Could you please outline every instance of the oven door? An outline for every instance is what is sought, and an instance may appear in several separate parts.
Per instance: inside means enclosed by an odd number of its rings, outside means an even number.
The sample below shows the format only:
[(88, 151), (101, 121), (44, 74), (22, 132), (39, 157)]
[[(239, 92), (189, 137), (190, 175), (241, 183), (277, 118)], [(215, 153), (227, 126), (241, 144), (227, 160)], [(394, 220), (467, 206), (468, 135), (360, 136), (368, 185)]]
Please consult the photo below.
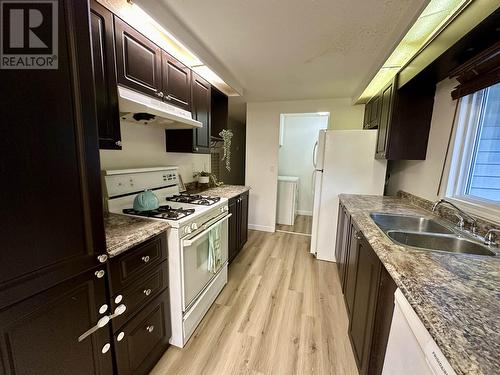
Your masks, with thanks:
[[(228, 220), (231, 214), (214, 219), (212, 223), (208, 223), (208, 227), (200, 233), (194, 235), (181, 240), (182, 267), (183, 287), (183, 312), (187, 311), (196, 298), (205, 288), (221, 269), (227, 264), (228, 256)], [(222, 261), (218, 269), (213, 272), (209, 270), (209, 232), (218, 226), (220, 226), (220, 235), (221, 255)]]

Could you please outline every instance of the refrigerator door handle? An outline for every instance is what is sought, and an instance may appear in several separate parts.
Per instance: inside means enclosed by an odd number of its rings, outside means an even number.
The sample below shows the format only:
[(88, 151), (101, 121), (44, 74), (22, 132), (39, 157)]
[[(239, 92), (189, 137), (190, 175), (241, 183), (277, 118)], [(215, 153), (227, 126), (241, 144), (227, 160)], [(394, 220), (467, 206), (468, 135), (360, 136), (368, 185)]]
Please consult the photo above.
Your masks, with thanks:
[(316, 170), (317, 164), (317, 153), (316, 153), (318, 145), (318, 141), (316, 141), (314, 146), (313, 149), (313, 153), (312, 158), (313, 162), (313, 166)]

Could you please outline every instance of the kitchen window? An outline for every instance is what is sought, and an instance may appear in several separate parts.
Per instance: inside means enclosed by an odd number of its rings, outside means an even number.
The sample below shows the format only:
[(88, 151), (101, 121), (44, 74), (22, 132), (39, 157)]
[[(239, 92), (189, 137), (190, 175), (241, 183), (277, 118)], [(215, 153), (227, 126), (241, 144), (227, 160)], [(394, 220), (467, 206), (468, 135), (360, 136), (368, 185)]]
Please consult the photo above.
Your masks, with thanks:
[(447, 191), (447, 197), (457, 201), (473, 212), (487, 218), (500, 219), (500, 83), (493, 85), (469, 95), (462, 97), (459, 104), (458, 117), (454, 148), (451, 165)]

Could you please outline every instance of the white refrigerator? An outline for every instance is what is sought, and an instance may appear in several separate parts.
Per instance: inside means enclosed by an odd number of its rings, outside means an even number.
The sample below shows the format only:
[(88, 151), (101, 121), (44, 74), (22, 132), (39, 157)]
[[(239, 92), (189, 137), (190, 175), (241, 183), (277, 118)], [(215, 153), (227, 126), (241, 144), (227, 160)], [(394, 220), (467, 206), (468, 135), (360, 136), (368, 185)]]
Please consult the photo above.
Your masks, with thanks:
[(383, 195), (385, 181), (387, 161), (374, 159), (377, 137), (377, 130), (321, 130), (316, 144), (313, 151), (313, 162), (314, 166), (313, 179), (313, 187), (314, 193), (311, 251), (318, 259), (335, 262), (335, 249), (337, 229), (339, 194), (368, 194)]

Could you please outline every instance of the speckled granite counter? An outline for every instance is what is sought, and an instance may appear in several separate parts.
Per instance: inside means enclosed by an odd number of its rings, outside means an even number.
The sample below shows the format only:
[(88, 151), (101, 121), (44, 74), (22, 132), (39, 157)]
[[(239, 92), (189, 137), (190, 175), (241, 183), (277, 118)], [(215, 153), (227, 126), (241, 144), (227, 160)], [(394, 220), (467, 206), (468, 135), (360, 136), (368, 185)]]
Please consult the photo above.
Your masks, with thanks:
[(170, 227), (166, 222), (162, 221), (140, 218), (117, 214), (110, 213), (104, 217), (107, 252), (110, 257), (116, 256), (144, 241), (166, 230)]
[(241, 185), (223, 185), (219, 187), (210, 188), (199, 193), (210, 196), (219, 196), (225, 198), (230, 199), (243, 193), (251, 189), (250, 187)]
[(378, 227), (368, 215), (372, 212), (383, 212), (430, 215), (429, 212), (412, 205), (409, 201), (391, 197), (352, 195), (341, 195), (340, 198), (356, 224), (363, 233), (396, 283), (410, 303), (454, 369), (459, 374), (500, 374), (500, 257), (487, 257), (413, 250), (394, 244)]

